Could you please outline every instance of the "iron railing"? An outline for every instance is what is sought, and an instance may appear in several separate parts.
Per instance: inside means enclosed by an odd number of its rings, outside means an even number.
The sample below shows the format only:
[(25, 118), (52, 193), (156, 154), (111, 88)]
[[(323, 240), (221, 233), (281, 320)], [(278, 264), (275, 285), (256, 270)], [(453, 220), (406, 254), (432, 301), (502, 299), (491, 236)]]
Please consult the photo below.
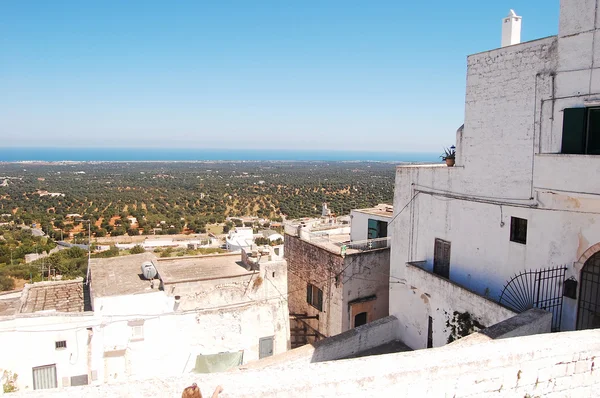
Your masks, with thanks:
[(505, 285), (500, 296), (499, 302), (520, 313), (532, 308), (539, 308), (552, 313), (552, 331), (560, 331), (562, 316), (563, 292), (566, 267), (555, 267), (543, 269), (523, 271), (516, 275), (509, 281)]

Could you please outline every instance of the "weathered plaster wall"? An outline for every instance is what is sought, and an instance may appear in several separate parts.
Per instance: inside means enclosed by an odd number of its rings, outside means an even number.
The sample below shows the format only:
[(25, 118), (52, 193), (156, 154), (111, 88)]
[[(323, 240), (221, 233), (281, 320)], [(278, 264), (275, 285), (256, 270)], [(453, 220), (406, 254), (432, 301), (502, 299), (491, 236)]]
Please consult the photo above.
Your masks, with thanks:
[(210, 395), (218, 384), (225, 388), (219, 397), (258, 397), (339, 396), (349, 397), (382, 396), (404, 397), (427, 396), (485, 397), (490, 396), (552, 396), (592, 397), (600, 395), (600, 380), (597, 359), (600, 355), (600, 330), (547, 334), (542, 338), (535, 336), (497, 340), (465, 347), (458, 344), (454, 347), (448, 347), (312, 364), (305, 368), (267, 369), (248, 370), (208, 375), (185, 375), (174, 378), (158, 378), (121, 384), (96, 387), (63, 389), (22, 394), (14, 396), (47, 397), (130, 397), (180, 396), (182, 390), (193, 382), (198, 383), (204, 395)]
[[(153, 375), (175, 375), (190, 371), (194, 367), (196, 356), (244, 350), (243, 358), (244, 364), (259, 358), (259, 339), (272, 336), (274, 340), (274, 354), (284, 352), (289, 348), (289, 312), (286, 299), (287, 285), (287, 267), (285, 261), (273, 261), (260, 264), (259, 270), (252, 274), (237, 277), (167, 284), (164, 291), (160, 290), (135, 295), (100, 297), (94, 298), (94, 309), (105, 320), (100, 327), (96, 328), (92, 345), (94, 362), (93, 369), (97, 371), (99, 382), (118, 382), (132, 378)], [(134, 325), (143, 325), (143, 338), (138, 340), (131, 337)], [(178, 304), (175, 295), (180, 299)]]
[[(285, 253), (288, 264), (288, 287), (289, 291), (288, 302), (290, 313), (297, 314), (306, 314), (310, 316), (320, 315), (318, 320), (312, 319), (305, 321), (325, 336), (332, 336), (342, 332), (342, 319), (345, 312), (343, 306), (343, 290), (341, 277), (336, 277), (344, 268), (344, 258), (323, 248), (318, 247), (299, 238), (285, 234)], [(323, 311), (319, 311), (307, 303), (307, 282), (323, 290)]]
[(512, 317), (515, 313), (493, 302), (463, 288), (447, 280), (413, 265), (406, 265), (406, 285), (400, 284), (394, 286), (393, 290), (398, 299), (402, 301), (402, 310), (395, 314), (399, 321), (399, 339), (413, 349), (427, 348), (428, 328), (428, 317), (431, 316), (433, 321), (432, 329), (433, 347), (438, 347), (447, 344), (449, 336), (457, 337), (457, 333), (453, 333), (452, 326), (459, 327), (464, 326), (459, 320), (459, 314), (469, 313), (470, 317), (483, 327), (487, 327)]
[[(70, 385), (70, 377), (74, 376), (85, 375), (91, 376), (88, 364), (88, 329), (101, 322), (91, 314), (61, 315), (44, 315), (36, 314), (36, 316), (23, 316), (0, 322), (0, 346), (2, 350), (0, 357), (0, 379), (6, 370), (18, 375), (17, 382), (18, 388), (23, 391), (29, 391), (33, 389), (33, 382), (32, 367), (56, 364), (57, 383), (59, 387)], [(67, 347), (63, 349), (56, 349), (55, 342), (66, 340)]]
[[(289, 345), (289, 331), (288, 312), (285, 298), (278, 297), (268, 300), (232, 305), (226, 308), (204, 309), (200, 308), (187, 312), (150, 315), (105, 317), (103, 324), (94, 329), (94, 338), (92, 342), (94, 363), (92, 368), (98, 371), (98, 381), (103, 382), (117, 382), (136, 377), (162, 376), (183, 374), (193, 370), (196, 356), (244, 350), (243, 362), (247, 363), (259, 359), (259, 338), (274, 336), (274, 354), (285, 352)], [(132, 333), (133, 324), (143, 325), (143, 339), (134, 339)]]
[[(600, 98), (600, 78), (597, 67), (600, 56), (598, 40), (597, 0), (562, 0), (559, 36), (468, 56), (465, 120), (464, 132), (457, 134), (457, 168), (400, 166), (397, 171), (394, 207), (398, 211), (417, 195), (405, 211), (394, 220), (391, 262), (392, 275), (403, 278), (405, 261), (424, 261), (428, 267), (432, 266), (435, 237), (452, 242), (450, 278), (479, 293), (498, 298), (503, 286), (514, 274), (524, 270), (557, 266), (567, 266), (567, 276), (578, 280), (582, 265), (578, 263), (579, 255), (600, 240), (600, 187), (597, 176), (600, 171), (600, 156), (558, 155), (561, 147), (563, 111), (565, 107), (580, 107)], [(527, 245), (510, 242), (510, 216), (528, 219)], [(562, 330), (575, 329), (577, 300), (565, 298), (562, 317)], [(390, 313), (397, 316), (403, 306), (399, 297), (392, 291)]]
[(248, 364), (242, 369), (260, 369), (277, 367), (282, 368), (288, 368), (292, 366), (307, 366), (312, 363), (335, 360), (348, 357), (357, 353), (397, 340), (398, 320), (394, 317), (386, 317), (328, 338), (286, 352), (272, 357)]
[[(389, 310), (389, 290), (390, 280), (389, 276), (390, 250), (386, 248), (346, 256), (344, 260), (343, 291), (344, 303), (342, 325), (342, 332), (353, 327), (353, 313), (359, 313), (365, 310), (368, 315), (367, 321), (371, 322), (388, 316)], [(356, 303), (357, 300), (375, 296), (372, 300), (362, 303)], [(353, 308), (363, 306), (363, 309)]]

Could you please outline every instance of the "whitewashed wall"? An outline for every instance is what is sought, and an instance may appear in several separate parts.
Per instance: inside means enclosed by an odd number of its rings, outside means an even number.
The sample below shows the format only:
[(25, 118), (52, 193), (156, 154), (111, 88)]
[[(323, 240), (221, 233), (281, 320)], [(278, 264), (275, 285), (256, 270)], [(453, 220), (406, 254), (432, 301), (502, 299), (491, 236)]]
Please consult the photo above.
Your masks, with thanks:
[[(390, 216), (381, 216), (369, 214), (355, 210), (351, 210), (351, 241), (360, 241), (368, 239), (368, 220), (372, 219), (385, 222), (389, 222), (391, 218), (392, 213), (390, 213)], [(390, 236), (390, 230), (388, 230), (388, 236)]]
[[(0, 378), (5, 370), (18, 374), (17, 387), (22, 391), (33, 391), (33, 380), (32, 369), (39, 366), (56, 365), (57, 383), (59, 387), (70, 385), (70, 376), (88, 375), (88, 329), (100, 322), (90, 314), (62, 315), (41, 315), (37, 314), (33, 316), (24, 316), (0, 321), (0, 346), (2, 350), (0, 357)], [(55, 342), (65, 340), (68, 346), (64, 349), (56, 349)]]
[[(469, 56), (468, 61), (464, 131), (457, 135), (457, 167), (397, 167), (394, 208), (400, 210), (414, 197), (413, 203), (393, 222), (391, 266), (392, 276), (406, 277), (404, 262), (409, 261), (424, 261), (431, 269), (435, 237), (451, 242), (450, 279), (482, 295), (497, 299), (505, 283), (515, 274), (524, 270), (557, 266), (567, 266), (567, 278), (572, 276), (578, 280), (582, 265), (578, 262), (583, 253), (600, 241), (600, 156), (570, 155), (557, 154), (561, 149), (563, 108), (585, 106), (586, 101), (600, 99), (600, 75), (595, 67), (600, 59), (598, 20), (594, 18), (598, 4), (598, 0), (561, 0), (560, 35)], [(527, 245), (510, 242), (510, 216), (528, 219)], [(575, 329), (577, 300), (564, 298), (562, 330)], [(400, 286), (390, 295), (390, 314), (401, 318), (401, 312), (412, 310), (401, 298), (405, 293)], [(422, 330), (427, 327), (422, 321), (413, 327)]]
[[(286, 298), (287, 288), (287, 269), (285, 261), (260, 263), (260, 270), (253, 274), (240, 277), (182, 283), (166, 284), (164, 290), (127, 296), (102, 297), (94, 299), (94, 308), (103, 319), (103, 325), (94, 329), (94, 337), (92, 345), (94, 362), (93, 369), (97, 371), (99, 382), (118, 382), (132, 378), (171, 376), (189, 373), (194, 367), (197, 355), (206, 355), (244, 350), (243, 362), (247, 363), (259, 359), (259, 338), (274, 336), (273, 354), (285, 352), (289, 346), (289, 312)], [(143, 324), (143, 339), (132, 339), (132, 323)], [(175, 295), (180, 296), (179, 306), (175, 306)]]

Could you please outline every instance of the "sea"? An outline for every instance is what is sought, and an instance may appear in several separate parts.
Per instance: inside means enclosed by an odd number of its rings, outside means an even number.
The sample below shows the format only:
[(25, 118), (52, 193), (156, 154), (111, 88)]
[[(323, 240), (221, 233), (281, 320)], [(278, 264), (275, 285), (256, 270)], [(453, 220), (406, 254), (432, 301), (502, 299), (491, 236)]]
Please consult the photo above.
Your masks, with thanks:
[(34, 161), (52, 162), (69, 161), (93, 162), (104, 161), (108, 162), (115, 161), (366, 161), (389, 162), (436, 162), (440, 159), (438, 153), (415, 152), (381, 152), (359, 151), (319, 150), (284, 150), (270, 149), (266, 150), (252, 149), (203, 149), (181, 148), (66, 148), (48, 147), (44, 148), (38, 147), (6, 147), (0, 149), (0, 162), (11, 162)]

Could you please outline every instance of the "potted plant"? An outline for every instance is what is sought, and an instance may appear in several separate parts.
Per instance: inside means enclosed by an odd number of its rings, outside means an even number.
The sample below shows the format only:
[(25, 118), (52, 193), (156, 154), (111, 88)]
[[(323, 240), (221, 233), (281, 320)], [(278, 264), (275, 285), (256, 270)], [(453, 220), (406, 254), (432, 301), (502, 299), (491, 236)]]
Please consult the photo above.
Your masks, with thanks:
[(453, 167), (455, 163), (455, 147), (454, 145), (449, 148), (444, 148), (444, 154), (440, 156), (446, 163), (447, 167)]

